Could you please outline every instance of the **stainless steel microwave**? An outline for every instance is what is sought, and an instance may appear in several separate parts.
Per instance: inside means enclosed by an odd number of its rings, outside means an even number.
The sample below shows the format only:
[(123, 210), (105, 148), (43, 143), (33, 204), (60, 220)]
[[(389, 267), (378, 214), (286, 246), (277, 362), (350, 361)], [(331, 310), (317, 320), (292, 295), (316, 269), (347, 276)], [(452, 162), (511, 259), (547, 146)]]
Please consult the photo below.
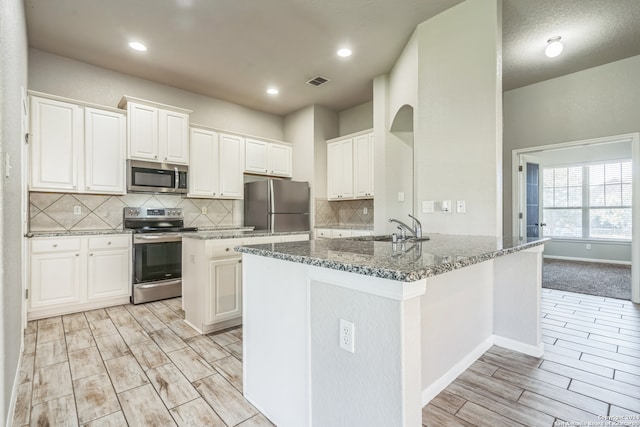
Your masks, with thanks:
[(188, 173), (188, 167), (184, 165), (177, 165), (131, 160), (127, 160), (127, 192), (134, 192), (157, 193), (187, 193)]

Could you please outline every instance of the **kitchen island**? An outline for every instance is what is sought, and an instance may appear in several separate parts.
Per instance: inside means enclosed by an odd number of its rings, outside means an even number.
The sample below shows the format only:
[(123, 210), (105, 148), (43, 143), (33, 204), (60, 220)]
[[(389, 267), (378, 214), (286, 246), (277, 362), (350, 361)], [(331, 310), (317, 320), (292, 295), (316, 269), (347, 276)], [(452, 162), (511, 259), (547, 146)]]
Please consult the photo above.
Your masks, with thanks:
[(240, 325), (242, 321), (242, 279), (241, 256), (233, 250), (235, 246), (244, 245), (267, 244), (308, 240), (310, 232), (279, 232), (257, 231), (251, 228), (231, 229), (209, 230), (182, 234), (182, 300), (185, 313), (185, 322), (200, 333), (209, 333)]
[(421, 426), (421, 408), (494, 344), (539, 357), (543, 351), (540, 328), (540, 304), (542, 252), (545, 239), (525, 241), (476, 236), (432, 235), (429, 241), (393, 244), (378, 237), (335, 239), (240, 247), (235, 249), (243, 254), (243, 357), (245, 397), (278, 426)]

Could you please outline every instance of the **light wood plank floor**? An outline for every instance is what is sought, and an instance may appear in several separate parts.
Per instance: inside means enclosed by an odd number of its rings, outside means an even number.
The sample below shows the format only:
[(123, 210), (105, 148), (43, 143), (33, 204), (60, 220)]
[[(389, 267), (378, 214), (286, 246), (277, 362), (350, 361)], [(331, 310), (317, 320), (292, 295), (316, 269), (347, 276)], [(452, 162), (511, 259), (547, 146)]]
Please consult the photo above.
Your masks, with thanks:
[(604, 426), (615, 425), (640, 426), (640, 307), (628, 301), (543, 289), (542, 308), (542, 329), (545, 352), (544, 358), (535, 358), (494, 346), (427, 405), (423, 409), (423, 425), (429, 427), (454, 426)]
[[(238, 328), (221, 333), (200, 336), (184, 324), (180, 298), (134, 306), (126, 305), (29, 322), (25, 335), (25, 346), (13, 426), (77, 426), (228, 426), (256, 427), (273, 425), (242, 397), (242, 330)], [(640, 426), (640, 308), (631, 302), (543, 289), (543, 338), (545, 342), (545, 357), (537, 359), (494, 346), (423, 409), (423, 425), (429, 427), (456, 426), (557, 426), (564, 425), (617, 425)]]

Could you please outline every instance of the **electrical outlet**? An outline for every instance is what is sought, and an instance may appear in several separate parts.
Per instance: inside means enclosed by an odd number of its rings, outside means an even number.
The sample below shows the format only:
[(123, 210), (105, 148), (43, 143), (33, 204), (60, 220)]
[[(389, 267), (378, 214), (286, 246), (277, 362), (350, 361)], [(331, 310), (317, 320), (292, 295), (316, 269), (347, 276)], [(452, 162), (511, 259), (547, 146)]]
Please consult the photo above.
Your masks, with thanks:
[(587, 243), (585, 246), (586, 249), (589, 250), (591, 249), (591, 244)]
[(74, 206), (73, 209), (73, 214), (76, 215), (81, 215), (82, 211), (81, 213), (81, 206)]
[(206, 206), (203, 206), (201, 209), (201, 213), (203, 214), (207, 214), (208, 212), (208, 210)]
[(456, 212), (459, 213), (466, 213), (466, 204), (465, 200), (458, 200), (456, 203)]
[(355, 353), (354, 344), (354, 331), (355, 327), (354, 324), (343, 319), (340, 319), (340, 348), (351, 353)]
[(363, 215), (367, 215), (368, 213), (368, 209), (369, 208), (365, 207), (363, 209)]

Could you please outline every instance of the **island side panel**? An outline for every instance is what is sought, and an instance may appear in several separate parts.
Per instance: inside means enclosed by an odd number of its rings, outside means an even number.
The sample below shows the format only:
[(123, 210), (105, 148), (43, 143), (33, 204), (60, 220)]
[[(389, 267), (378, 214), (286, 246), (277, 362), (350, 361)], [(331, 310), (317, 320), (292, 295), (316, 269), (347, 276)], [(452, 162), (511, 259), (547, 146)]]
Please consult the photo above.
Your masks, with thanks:
[(309, 293), (308, 266), (244, 253), (243, 261), (243, 394), (249, 401), (275, 424), (282, 427), (298, 427), (310, 425), (309, 344)]
[(421, 298), (422, 386), (422, 404), (425, 405), (465, 370), (493, 344), (493, 261), (484, 262), (428, 278), (425, 293)]
[(495, 344), (536, 357), (543, 356), (544, 347), (541, 336), (541, 322), (542, 252), (545, 247), (541, 245), (527, 250), (496, 258), (494, 263), (495, 279), (494, 291), (495, 295), (494, 299), (495, 303), (494, 326)]
[[(357, 281), (376, 280), (351, 273), (344, 273), (334, 277), (333, 284), (322, 281), (312, 280), (310, 286), (311, 320), (311, 372), (312, 426), (348, 427), (357, 426), (421, 426), (420, 375), (420, 312), (419, 297), (402, 301), (358, 291), (350, 288)], [(341, 318), (354, 324), (354, 353), (339, 348)], [(387, 281), (391, 287), (398, 282)]]

